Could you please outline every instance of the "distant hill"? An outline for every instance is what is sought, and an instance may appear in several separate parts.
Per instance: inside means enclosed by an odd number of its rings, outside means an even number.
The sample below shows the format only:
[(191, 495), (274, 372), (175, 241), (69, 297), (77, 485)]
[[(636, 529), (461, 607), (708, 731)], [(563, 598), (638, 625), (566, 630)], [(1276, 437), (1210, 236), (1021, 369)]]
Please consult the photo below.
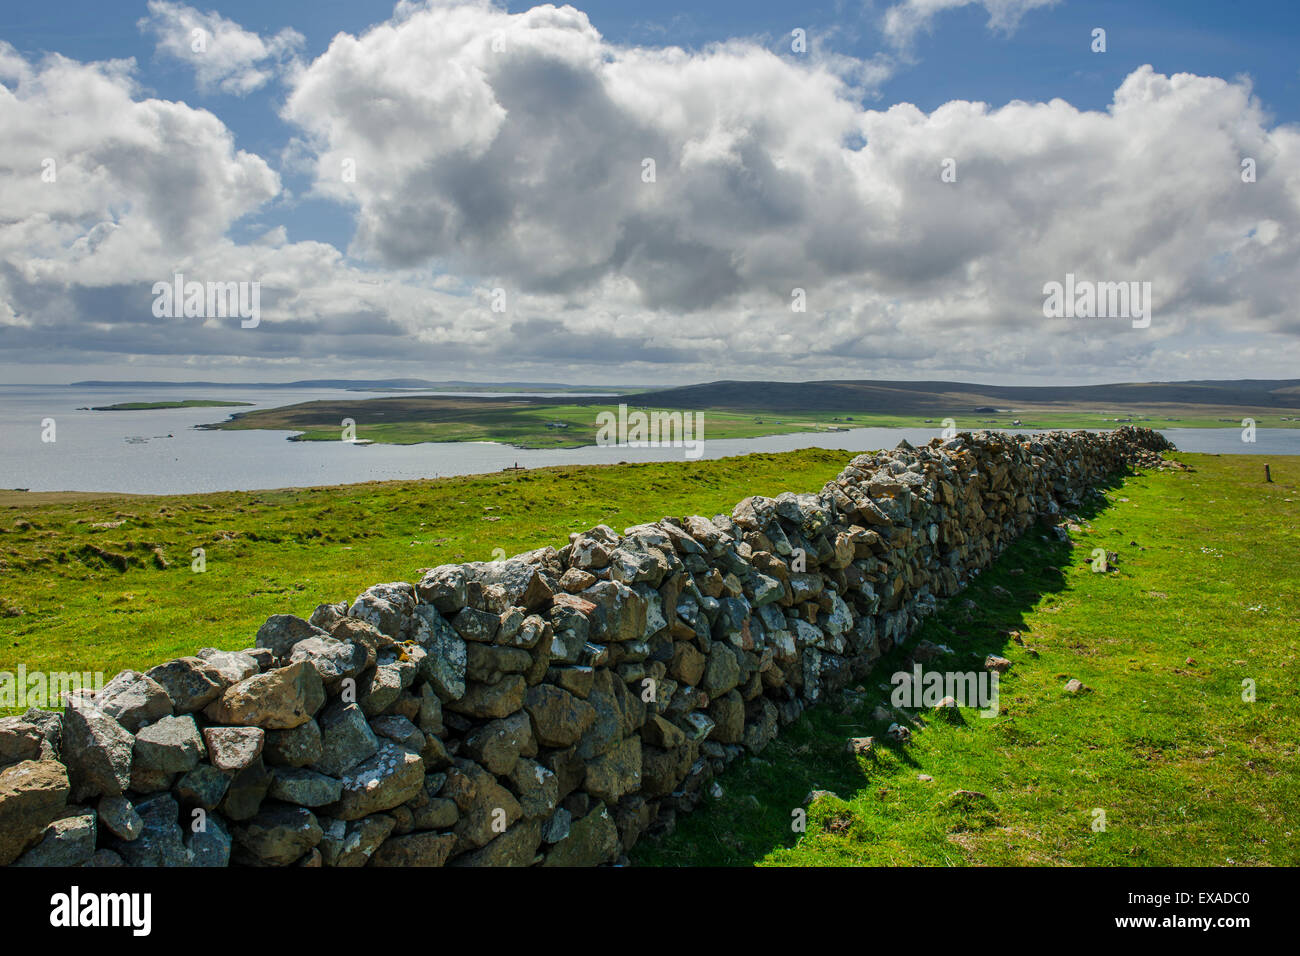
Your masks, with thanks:
[(592, 391), (613, 392), (621, 390), (608, 386), (579, 386), (557, 383), (503, 382), (436, 381), (408, 378), (368, 380), (326, 379), (286, 382), (230, 383), (199, 381), (118, 381), (90, 380), (71, 383), (73, 387), (129, 387), (133, 388), (172, 387), (198, 388), (205, 387), (307, 388), (341, 389), (359, 391), (398, 389), (493, 391), (506, 390), (559, 391)]
[(725, 381), (625, 395), (624, 401), (641, 406), (692, 409), (705, 408), (782, 412), (805, 411), (852, 411), (903, 414), (942, 414), (971, 413), (991, 408), (1008, 409), (1024, 407), (1042, 411), (1104, 405), (1145, 406), (1169, 405), (1219, 407), (1300, 408), (1300, 379), (1129, 383), (1077, 386), (999, 386), (943, 381), (893, 381), (837, 380), (796, 383), (767, 381)]

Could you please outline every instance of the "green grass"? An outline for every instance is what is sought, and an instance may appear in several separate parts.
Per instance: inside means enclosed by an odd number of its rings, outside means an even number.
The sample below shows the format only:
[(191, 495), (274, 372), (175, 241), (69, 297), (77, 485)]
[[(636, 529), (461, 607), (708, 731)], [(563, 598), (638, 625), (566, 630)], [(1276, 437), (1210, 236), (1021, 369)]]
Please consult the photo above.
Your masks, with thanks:
[[(904, 667), (905, 648), (890, 653), (861, 685), (866, 698), (843, 697), (817, 705), (759, 756), (742, 758), (719, 778), (722, 799), (709, 798), (664, 841), (639, 843), (633, 862), (664, 865), (1300, 865), (1300, 758), (1297, 754), (1300, 597), (1300, 457), (1272, 458), (1275, 484), (1263, 484), (1261, 463), (1253, 457), (1184, 455), (1196, 472), (1133, 475), (1108, 493), (1109, 503), (1082, 514), (1087, 521), (1066, 546), (1032, 530), (910, 639), (947, 644), (956, 654), (923, 667), (976, 672), (989, 652), (1014, 662), (1000, 685), (1001, 713), (989, 719), (964, 709), (964, 723), (953, 726), (923, 714), (909, 745), (892, 745), (871, 713), (877, 704), (889, 705), (889, 674)], [(814, 788), (835, 792), (810, 806), (806, 834), (793, 834), (791, 814)], [(1088, 559), (1097, 546), (1121, 555), (1117, 571), (1094, 573)], [(878, 745), (868, 757), (847, 754), (846, 739), (873, 735)], [(1062, 690), (1068, 678), (1081, 679), (1092, 691), (1072, 698)], [(1255, 681), (1256, 701), (1243, 702), (1243, 679)], [(1106, 811), (1106, 831), (1093, 832), (1094, 810)], [(981, 792), (987, 799), (951, 797), (958, 789)], [(1007, 636), (1020, 631), (1025, 648)]]
[(107, 406), (93, 407), (89, 410), (102, 411), (151, 410), (208, 407), (226, 407), (249, 406), (253, 404), (249, 402), (214, 400), (182, 400), (178, 401), (134, 402), (119, 403)]
[[(231, 650), (250, 646), (261, 623), (274, 612), (307, 615), (318, 603), (350, 600), (373, 583), (418, 579), (420, 569), (453, 562), (492, 559), (498, 547), (507, 555), (549, 544), (566, 545), (569, 533), (605, 522), (618, 530), (667, 515), (727, 513), (744, 496), (816, 489), (843, 469), (851, 452), (812, 449), (707, 461), (568, 467), (423, 481), (395, 481), (309, 489), (174, 496), (93, 497), (52, 495), (53, 503), (26, 504), (27, 496), (9, 493), (0, 512), (0, 671), (15, 672), (20, 662), (30, 671), (104, 671), (107, 679), (123, 667), (143, 668), (209, 645)], [(193, 548), (205, 549), (206, 572), (191, 571)]]

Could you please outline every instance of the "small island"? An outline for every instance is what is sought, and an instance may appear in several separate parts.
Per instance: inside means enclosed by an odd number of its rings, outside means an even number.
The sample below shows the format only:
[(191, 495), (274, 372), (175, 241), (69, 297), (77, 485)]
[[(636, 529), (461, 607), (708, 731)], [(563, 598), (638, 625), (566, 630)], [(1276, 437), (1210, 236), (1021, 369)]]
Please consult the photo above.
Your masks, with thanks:
[(254, 404), (249, 402), (212, 400), (183, 400), (181, 401), (142, 402), (125, 402), (107, 406), (92, 407), (88, 410), (101, 411), (150, 410), (188, 408), (250, 406)]

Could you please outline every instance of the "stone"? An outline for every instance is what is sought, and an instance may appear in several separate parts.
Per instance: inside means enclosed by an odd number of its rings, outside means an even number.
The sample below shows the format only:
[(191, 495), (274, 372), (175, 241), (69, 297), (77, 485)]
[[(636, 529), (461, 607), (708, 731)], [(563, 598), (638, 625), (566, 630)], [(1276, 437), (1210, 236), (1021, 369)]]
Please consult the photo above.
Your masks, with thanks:
[(527, 686), (524, 678), (518, 675), (509, 675), (496, 684), (471, 684), (463, 696), (457, 700), (444, 702), (444, 709), (481, 719), (506, 717), (523, 707)]
[(294, 728), (283, 730), (271, 730), (266, 732), (262, 752), (265, 762), (273, 766), (302, 767), (312, 765), (323, 757), (323, 741), (321, 728), (314, 718)]
[(726, 644), (718, 642), (710, 650), (701, 683), (704, 690), (712, 697), (724, 694), (736, 687), (740, 682), (741, 678), (740, 666), (736, 656)]
[(459, 811), (454, 801), (443, 798), (432, 798), (424, 807), (414, 814), (412, 823), (416, 830), (440, 830), (454, 827), (459, 818)]
[(378, 737), (384, 737), (409, 749), (418, 751), (423, 749), (425, 742), (423, 732), (408, 718), (398, 715), (388, 715), (375, 718), (369, 722), (372, 729)]
[(203, 711), (208, 719), (217, 724), (259, 726), (265, 729), (290, 729), (310, 720), (325, 701), (325, 690), (318, 672), (307, 662), (302, 661), (248, 678), (230, 687)]
[(563, 590), (569, 593), (577, 593), (589, 587), (595, 583), (597, 579), (594, 575), (575, 567), (566, 570), (560, 578), (558, 583)]
[(51, 760), (34, 761), (24, 760), (0, 770), (0, 866), (8, 865), (43, 837), (46, 828), (66, 807), (71, 791), (67, 772), (61, 764)]
[(427, 684), (423, 684), (420, 689), (419, 706), (416, 718), (417, 725), (424, 733), (439, 736), (445, 732), (441, 702), (432, 687)]
[[(62, 716), (61, 712), (30, 707), (18, 721), (34, 726), (39, 729), (43, 739), (39, 759), (62, 760)], [(0, 766), (7, 762), (0, 758)]]
[(712, 700), (708, 710), (708, 715), (715, 725), (708, 739), (717, 741), (724, 744), (738, 744), (743, 742), (744, 732), (744, 700), (738, 691), (732, 690)]
[(170, 790), (177, 774), (167, 771), (152, 769), (133, 764), (130, 779), (129, 789), (138, 794), (154, 794)]
[(465, 569), (458, 565), (445, 565), (429, 570), (420, 581), (417, 589), (420, 600), (441, 612), (454, 614), (467, 605), (467, 581)]
[(310, 637), (295, 643), (289, 657), (290, 663), (307, 662), (317, 671), (327, 691), (336, 693), (345, 679), (356, 678), (369, 664), (367, 648), (362, 644), (340, 641), (328, 636)]
[(541, 842), (541, 826), (539, 821), (520, 821), (479, 849), (458, 856), (451, 861), (451, 866), (492, 867), (522, 867), (532, 865)]
[(121, 795), (130, 786), (134, 736), (115, 719), (91, 705), (69, 705), (64, 711), (63, 730), (63, 758), (72, 788), (71, 800), (82, 802), (100, 795)]
[(701, 652), (688, 642), (680, 641), (674, 645), (673, 655), (669, 670), (669, 674), (675, 679), (686, 685), (693, 686), (698, 685), (703, 677), (707, 659)]
[(192, 716), (186, 715), (181, 717), (168, 716), (140, 729), (135, 738), (133, 750), (133, 769), (149, 770), (165, 773), (183, 773), (193, 769), (206, 754), (204, 741)]
[(559, 801), (559, 783), (554, 773), (531, 758), (523, 757), (518, 759), (510, 772), (506, 776), (506, 781), (517, 797), (524, 819), (532, 819), (551, 816)]
[(219, 808), (227, 818), (233, 821), (242, 821), (255, 816), (268, 792), (272, 779), (271, 773), (267, 770), (259, 758), (248, 766), (232, 774), (224, 797)]
[(874, 737), (866, 736), (868, 737), (860, 737), (850, 738), (847, 743), (846, 748), (849, 753), (855, 755), (865, 755), (870, 753), (874, 746)]
[(467, 643), (443, 617), (430, 607), (422, 605), (415, 609), (416, 630), (415, 639), (427, 653), (420, 665), (419, 677), (428, 682), (441, 700), (446, 701), (457, 699), (465, 693), (467, 674)]
[(258, 631), (255, 642), (255, 647), (269, 650), (274, 658), (282, 659), (288, 656), (296, 644), (309, 638), (329, 638), (329, 633), (296, 616), (285, 614), (271, 615)]
[(322, 856), (323, 865), (329, 867), (361, 867), (368, 863), (372, 855), (389, 836), (396, 824), (395, 818), (387, 814), (376, 814), (358, 820), (346, 821), (337, 819), (321, 818), (323, 836), (318, 846)]
[(321, 807), (339, 800), (342, 792), (342, 780), (307, 769), (283, 767), (273, 770), (273, 777), (268, 796), (278, 800), (307, 807)]
[(133, 670), (125, 670), (116, 675), (94, 698), (94, 707), (113, 718), (127, 730), (133, 734), (143, 725), (157, 720), (172, 713), (172, 703), (164, 688), (153, 679)]
[(373, 854), (370, 860), (370, 866), (391, 867), (440, 867), (444, 865), (455, 847), (457, 839), (453, 834), (441, 834), (429, 832), (422, 832), (401, 836), (390, 837)]
[(197, 656), (213, 667), (227, 686), (238, 683), (259, 672), (259, 666), (255, 658), (246, 653), (222, 651), (215, 648), (204, 648), (199, 651)]
[(399, 662), (382, 663), (363, 676), (359, 684), (359, 696), (357, 702), (366, 717), (373, 717), (381, 714), (399, 699), (404, 686), (403, 675), (404, 669)]
[(543, 867), (590, 867), (613, 861), (622, 849), (617, 828), (606, 807), (602, 805), (571, 825), (568, 835), (556, 842), (547, 854)]
[(316, 770), (331, 776), (341, 776), (372, 756), (379, 750), (379, 742), (358, 705), (334, 701), (322, 712), (319, 723), (321, 733), (322, 751), (320, 758), (312, 765)]
[(42, 839), (14, 862), (14, 866), (60, 867), (81, 866), (90, 861), (96, 849), (96, 811), (70, 808), (66, 813), (53, 821), (46, 827)]
[(164, 867), (190, 866), (193, 859), (191, 852), (185, 845), (179, 819), (180, 807), (170, 794), (161, 793), (136, 802), (136, 810), (143, 822), (141, 833), (131, 841), (113, 840), (110, 846), (129, 866)]
[(258, 727), (206, 727), (203, 732), (203, 737), (207, 745), (210, 763), (219, 770), (235, 772), (246, 768), (259, 758), (264, 749), (265, 731)]
[(199, 711), (218, 697), (231, 682), (216, 665), (196, 656), (177, 659), (152, 668), (145, 674), (163, 688), (171, 702), (174, 714), (187, 714)]
[(314, 814), (304, 807), (281, 804), (266, 804), (252, 819), (231, 826), (232, 847), (231, 860), (239, 864), (261, 866), (289, 866), (321, 841), (323, 832)]
[(454, 769), (449, 772), (447, 786), (451, 788), (452, 799), (456, 800), (461, 815), (453, 830), (459, 839), (458, 849), (476, 849), (486, 845), (520, 819), (523, 814), (519, 802), (493, 776), (471, 761), (458, 760)]
[(229, 866), (233, 845), (232, 835), (225, 822), (217, 814), (208, 814), (202, 828), (198, 830), (191, 828), (187, 829), (183, 841), (191, 857), (191, 865), (198, 867), (225, 867)]
[(465, 753), (496, 776), (507, 776), (513, 770), (522, 750), (527, 747), (532, 738), (531, 723), (527, 714), (520, 712), (507, 717), (495, 719), (471, 732), (465, 739)]
[(37, 760), (41, 758), (42, 744), (45, 739), (40, 727), (18, 717), (7, 717), (0, 719), (0, 767), (28, 760)]
[(100, 799), (97, 809), (99, 824), (121, 839), (127, 841), (135, 840), (143, 830), (143, 821), (130, 800), (123, 796), (107, 796)]
[(1077, 679), (1070, 679), (1066, 684), (1064, 688), (1065, 693), (1072, 695), (1078, 695), (1078, 694), (1091, 691), (1092, 689)]
[(543, 841), (550, 844), (558, 843), (570, 834), (573, 815), (566, 809), (561, 806), (543, 823), (541, 833)]
[(991, 654), (986, 657), (984, 664), (985, 670), (1005, 674), (1012, 666), (1012, 662), (1007, 658)]
[(684, 732), (665, 717), (657, 714), (648, 717), (642, 732), (645, 742), (661, 749), (670, 750), (684, 745), (686, 741), (686, 736)]
[(482, 644), (468, 644), (467, 649), (467, 677), (472, 681), (484, 683), (496, 683), (506, 674), (522, 674), (528, 670), (532, 661), (531, 655), (522, 649)]
[(562, 748), (570, 746), (577, 742), (592, 725), (596, 718), (596, 712), (591, 704), (556, 686), (541, 684), (527, 689), (524, 706), (532, 722), (533, 730), (540, 744), (547, 747)]
[[(230, 785), (232, 775), (210, 764), (200, 764), (180, 778), (175, 785), (175, 794), (184, 807), (196, 807), (209, 811), (214, 810), (225, 796)], [(101, 819), (104, 813), (101, 803)], [(126, 838), (125, 834), (118, 834)]]
[(641, 741), (639, 737), (630, 737), (588, 764), (584, 787), (591, 795), (610, 804), (616, 803), (622, 796), (640, 789), (642, 761)]
[(366, 589), (352, 604), (348, 612), (349, 616), (360, 619), (370, 624), (382, 633), (396, 640), (400, 640), (407, 617), (415, 608), (417, 599), (415, 588), (406, 582), (396, 582), (376, 585)]
[(415, 796), (423, 786), (424, 766), (422, 757), (384, 739), (375, 755), (348, 771), (342, 778), (342, 792), (339, 801), (325, 810), (329, 815), (344, 820), (352, 820), (396, 807)]
[(457, 633), (467, 642), (490, 643), (495, 638), (501, 622), (499, 615), (472, 607), (465, 607), (452, 619), (451, 624)]
[(537, 566), (519, 558), (510, 558), (502, 561), (486, 562), (470, 566), (474, 569), (474, 577), (483, 584), (501, 586), (508, 604), (532, 611), (544, 606), (553, 596), (553, 591), (541, 574)]
[(545, 675), (546, 681), (555, 685), (572, 694), (576, 697), (584, 699), (588, 697), (594, 685), (594, 668), (587, 666), (564, 666), (566, 667), (550, 668)]

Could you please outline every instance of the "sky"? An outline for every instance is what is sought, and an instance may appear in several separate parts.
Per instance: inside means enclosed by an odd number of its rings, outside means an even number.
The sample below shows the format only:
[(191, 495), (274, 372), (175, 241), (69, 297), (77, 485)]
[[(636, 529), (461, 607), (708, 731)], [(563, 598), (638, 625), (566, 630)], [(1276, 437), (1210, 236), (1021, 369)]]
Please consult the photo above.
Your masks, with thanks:
[[(1300, 366), (1300, 76), (1300, 5), (1288, 0), (886, 0), (818, 3), (589, 0), (570, 6), (461, 2), (84, 2), (10, 5), (0, 14), (0, 384), (56, 384), (82, 379), (252, 381), (388, 377), (654, 386), (726, 379), (947, 379), (1003, 384), (1295, 377)], [(1077, 283), (1122, 283), (1149, 296), (1149, 314), (1045, 316), (1048, 289), (1072, 276)], [(253, 318), (217, 314), (205, 299), (188, 314), (163, 300), (178, 273), (183, 283), (242, 284)]]

